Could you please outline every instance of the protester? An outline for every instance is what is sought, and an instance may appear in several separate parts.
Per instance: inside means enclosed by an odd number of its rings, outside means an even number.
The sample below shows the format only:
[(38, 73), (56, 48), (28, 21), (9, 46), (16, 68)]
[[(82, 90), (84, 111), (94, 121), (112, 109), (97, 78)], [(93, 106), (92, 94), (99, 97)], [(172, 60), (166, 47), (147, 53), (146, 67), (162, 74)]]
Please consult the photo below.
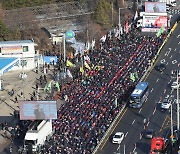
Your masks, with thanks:
[(79, 73), (79, 78), (77, 78), (61, 88), (61, 92), (58, 94), (60, 99), (64, 99), (66, 103), (62, 105), (58, 111), (58, 118), (52, 122), (55, 132), (51, 139), (47, 140), (45, 144), (40, 148), (40, 152), (45, 153), (78, 154), (90, 154), (95, 148), (123, 106), (127, 101), (130, 94), (133, 90), (150, 65), (165, 37), (165, 35), (159, 37), (143, 36), (135, 29), (133, 29), (124, 35), (123, 33), (119, 39), (115, 33), (107, 34), (105, 38), (101, 43), (100, 48), (91, 50), (87, 53), (84, 53), (83, 58), (79, 58), (79, 55), (73, 57), (74, 61), (83, 62), (84, 66)]

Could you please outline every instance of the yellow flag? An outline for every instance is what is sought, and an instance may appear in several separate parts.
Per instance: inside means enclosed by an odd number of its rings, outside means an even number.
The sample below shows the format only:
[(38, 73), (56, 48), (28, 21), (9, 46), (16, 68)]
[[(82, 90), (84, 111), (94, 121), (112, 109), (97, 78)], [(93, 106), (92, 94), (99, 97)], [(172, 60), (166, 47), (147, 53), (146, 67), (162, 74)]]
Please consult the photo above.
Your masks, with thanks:
[(86, 68), (90, 70), (91, 69), (87, 62), (85, 60), (84, 64)]
[(70, 67), (74, 67), (74, 64), (68, 60), (67, 59), (66, 64), (67, 68), (69, 66)]

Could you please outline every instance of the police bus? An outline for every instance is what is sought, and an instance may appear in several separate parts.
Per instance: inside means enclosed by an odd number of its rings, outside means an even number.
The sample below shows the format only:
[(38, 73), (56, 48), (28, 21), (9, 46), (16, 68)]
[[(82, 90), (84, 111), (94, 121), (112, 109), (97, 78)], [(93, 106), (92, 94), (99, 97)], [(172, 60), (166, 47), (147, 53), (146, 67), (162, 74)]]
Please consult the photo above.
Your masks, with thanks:
[(143, 104), (148, 98), (149, 92), (149, 88), (147, 87), (149, 87), (147, 82), (139, 82), (134, 90), (130, 96), (129, 102), (129, 106), (133, 108), (141, 108)]

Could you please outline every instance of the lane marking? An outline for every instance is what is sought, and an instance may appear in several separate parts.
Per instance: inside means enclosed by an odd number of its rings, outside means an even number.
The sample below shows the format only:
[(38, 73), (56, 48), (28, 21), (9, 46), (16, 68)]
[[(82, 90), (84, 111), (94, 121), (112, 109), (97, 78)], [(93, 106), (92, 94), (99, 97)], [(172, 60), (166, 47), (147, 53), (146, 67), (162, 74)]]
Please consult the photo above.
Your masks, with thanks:
[(135, 120), (135, 118), (132, 123), (132, 126), (134, 124)]
[(120, 143), (117, 149), (117, 152), (120, 148)]
[(142, 107), (139, 111), (139, 114), (142, 110)]
[(159, 80), (159, 77), (156, 81), (156, 84)]
[(165, 64), (168, 65), (168, 62)]
[(153, 116), (154, 115), (156, 111), (156, 107), (155, 107), (153, 112)]
[(171, 60), (172, 56), (172, 54), (170, 57)]
[(149, 122), (145, 125), (148, 126), (150, 122), (151, 121), (147, 121)]
[(128, 135), (128, 132), (126, 132), (125, 137)]
[(152, 93), (153, 89), (153, 87), (151, 90)]

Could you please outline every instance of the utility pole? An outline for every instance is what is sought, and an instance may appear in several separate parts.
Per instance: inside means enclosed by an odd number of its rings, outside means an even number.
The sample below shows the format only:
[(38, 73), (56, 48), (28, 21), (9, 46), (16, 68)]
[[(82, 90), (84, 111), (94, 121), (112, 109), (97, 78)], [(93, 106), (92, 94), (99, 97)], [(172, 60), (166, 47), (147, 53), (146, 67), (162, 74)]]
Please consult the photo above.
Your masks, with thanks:
[(179, 80), (178, 82), (179, 78), (178, 80), (179, 76), (178, 77), (179, 73), (179, 70), (177, 70), (177, 125), (178, 137), (179, 139)]
[(113, 14), (114, 10), (113, 12), (114, 7), (113, 9), (113, 3), (114, 5), (113, 0), (111, 4), (112, 4), (112, 28), (113, 26)]

